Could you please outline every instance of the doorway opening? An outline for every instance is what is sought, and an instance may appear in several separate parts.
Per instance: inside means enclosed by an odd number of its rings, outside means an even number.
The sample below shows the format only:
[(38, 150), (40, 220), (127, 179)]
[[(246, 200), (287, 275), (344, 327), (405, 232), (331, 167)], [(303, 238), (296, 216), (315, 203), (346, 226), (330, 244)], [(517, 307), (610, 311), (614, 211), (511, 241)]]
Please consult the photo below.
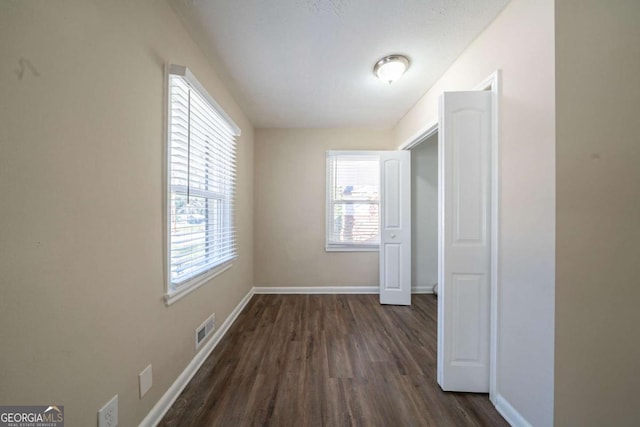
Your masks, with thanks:
[(433, 135), (411, 149), (411, 183), (412, 193), (411, 198), (412, 220), (412, 293), (438, 293), (434, 289), (438, 279), (438, 135), (436, 131)]

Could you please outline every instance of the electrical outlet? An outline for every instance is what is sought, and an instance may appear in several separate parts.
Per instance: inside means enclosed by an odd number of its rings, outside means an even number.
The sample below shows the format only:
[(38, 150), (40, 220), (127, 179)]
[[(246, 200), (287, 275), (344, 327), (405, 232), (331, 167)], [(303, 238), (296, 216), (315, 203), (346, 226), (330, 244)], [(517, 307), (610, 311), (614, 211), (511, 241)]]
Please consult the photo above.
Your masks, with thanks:
[(152, 386), (152, 367), (150, 363), (139, 375), (139, 386), (140, 398), (142, 398)]
[(118, 395), (116, 395), (98, 411), (98, 427), (116, 427), (118, 424)]

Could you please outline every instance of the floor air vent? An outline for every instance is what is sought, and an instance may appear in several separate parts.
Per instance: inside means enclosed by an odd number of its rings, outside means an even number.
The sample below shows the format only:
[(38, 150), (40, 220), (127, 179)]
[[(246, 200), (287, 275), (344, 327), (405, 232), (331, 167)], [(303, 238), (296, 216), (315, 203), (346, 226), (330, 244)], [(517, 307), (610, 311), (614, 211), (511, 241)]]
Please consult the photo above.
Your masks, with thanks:
[(214, 331), (215, 327), (215, 313), (214, 313), (202, 323), (203, 324), (198, 327), (195, 332), (195, 346), (197, 350), (210, 334)]

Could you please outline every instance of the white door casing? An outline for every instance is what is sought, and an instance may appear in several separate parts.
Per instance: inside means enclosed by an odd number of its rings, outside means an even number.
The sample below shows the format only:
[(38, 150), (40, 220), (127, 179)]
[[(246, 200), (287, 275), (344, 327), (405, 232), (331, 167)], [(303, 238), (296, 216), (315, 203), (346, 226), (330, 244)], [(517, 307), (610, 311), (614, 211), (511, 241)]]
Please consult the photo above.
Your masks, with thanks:
[(438, 144), (439, 154), (439, 196), (438, 329), (438, 359), (437, 380), (442, 389), (448, 391), (489, 392), (490, 355), (489, 350), (490, 339), (491, 193), (492, 93), (487, 91), (445, 92), (440, 99), (440, 115)]
[(411, 163), (409, 151), (380, 151), (380, 158), (380, 293), (380, 304), (411, 305)]

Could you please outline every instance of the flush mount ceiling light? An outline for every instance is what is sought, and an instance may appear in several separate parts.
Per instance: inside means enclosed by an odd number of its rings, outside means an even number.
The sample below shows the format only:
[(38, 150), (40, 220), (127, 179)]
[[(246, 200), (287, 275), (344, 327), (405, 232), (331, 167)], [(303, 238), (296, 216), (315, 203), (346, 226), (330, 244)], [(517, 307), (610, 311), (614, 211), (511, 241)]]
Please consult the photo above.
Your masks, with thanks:
[(378, 61), (376, 63), (373, 68), (374, 74), (381, 80), (390, 84), (401, 77), (409, 67), (410, 62), (408, 58), (403, 55), (395, 54), (384, 57)]

